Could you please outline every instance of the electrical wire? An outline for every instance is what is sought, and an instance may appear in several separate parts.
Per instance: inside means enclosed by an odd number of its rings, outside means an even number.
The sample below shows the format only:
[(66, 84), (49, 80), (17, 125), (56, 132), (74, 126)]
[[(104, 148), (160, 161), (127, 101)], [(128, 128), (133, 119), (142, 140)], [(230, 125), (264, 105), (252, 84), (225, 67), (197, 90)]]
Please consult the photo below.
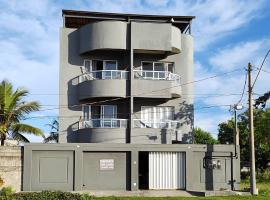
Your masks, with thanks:
[(243, 88), (240, 99), (239, 100), (237, 103), (237, 105), (241, 103), (244, 95), (247, 81), (247, 77), (248, 73), (246, 72), (245, 76), (245, 80)]
[(256, 82), (261, 71), (266, 59), (270, 52), (270, 50), (268, 50), (262, 62), (258, 72), (251, 88), (251, 89), (255, 87), (254, 86)]

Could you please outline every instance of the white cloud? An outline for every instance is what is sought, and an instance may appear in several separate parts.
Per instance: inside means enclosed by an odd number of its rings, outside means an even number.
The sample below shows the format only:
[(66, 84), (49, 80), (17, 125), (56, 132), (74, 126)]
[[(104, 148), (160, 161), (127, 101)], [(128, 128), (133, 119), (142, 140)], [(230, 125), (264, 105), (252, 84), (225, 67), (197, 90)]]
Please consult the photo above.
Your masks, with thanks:
[[(19, 0), (10, 1), (0, 0), (1, 9), (0, 18), (0, 47), (2, 51), (0, 51), (0, 79), (7, 78), (17, 86), (24, 86), (28, 88), (31, 93), (48, 94), (58, 94), (59, 27), (62, 27), (61, 9), (72, 9), (96, 11), (152, 14), (179, 15), (196, 15), (193, 25), (192, 30), (195, 37), (196, 50), (201, 52), (209, 50), (212, 44), (246, 25), (252, 20), (260, 16), (265, 5), (265, 0), (254, 1), (250, 0), (246, 1), (240, 1), (226, 0), (212, 1), (208, 0), (202, 1), (164, 0), (116, 0), (112, 1), (108, 0), (88, 1), (56, 1), (44, 0), (40, 1), (26, 0), (23, 1)], [(197, 60), (196, 69), (196, 79), (209, 76), (221, 71), (233, 69), (239, 65), (246, 64), (246, 60), (251, 56), (256, 57), (261, 55), (260, 46), (265, 41), (256, 41), (229, 46), (218, 50), (209, 61), (212, 67), (209, 68), (208, 64), (201, 65)], [(239, 92), (243, 83), (243, 76), (238, 74), (231, 77), (222, 77), (203, 82), (196, 84), (196, 92), (205, 93), (230, 93)], [(204, 105), (219, 104), (226, 104), (232, 102), (237, 99), (236, 97), (228, 98), (223, 98), (218, 97), (209, 99), (211, 98), (199, 99)], [(58, 96), (52, 95), (45, 96), (34, 95), (29, 98), (38, 100), (43, 104), (58, 105)], [(262, 74), (255, 89), (261, 92), (266, 88), (260, 86), (269, 78), (269, 74)], [(207, 120), (202, 125), (207, 123), (206, 130), (213, 130), (213, 126), (214, 122), (210, 120), (212, 116), (208, 116), (208, 120), (205, 119), (206, 116), (198, 115), (201, 120)], [(215, 113), (215, 119), (223, 119), (222, 114)], [(53, 115), (57, 114), (57, 110), (48, 111), (47, 115)], [(38, 126), (43, 128), (40, 122)]]

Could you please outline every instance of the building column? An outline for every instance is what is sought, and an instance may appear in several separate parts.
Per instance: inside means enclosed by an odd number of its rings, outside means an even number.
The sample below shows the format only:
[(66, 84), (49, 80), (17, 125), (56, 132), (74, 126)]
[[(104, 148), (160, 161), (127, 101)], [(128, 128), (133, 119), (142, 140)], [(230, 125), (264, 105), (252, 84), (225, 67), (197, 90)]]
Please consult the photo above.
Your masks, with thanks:
[(132, 152), (131, 150), (131, 191), (133, 191), (138, 190), (139, 184), (138, 176), (140, 175), (138, 173), (139, 169), (138, 164), (139, 155), (137, 150), (133, 150)]

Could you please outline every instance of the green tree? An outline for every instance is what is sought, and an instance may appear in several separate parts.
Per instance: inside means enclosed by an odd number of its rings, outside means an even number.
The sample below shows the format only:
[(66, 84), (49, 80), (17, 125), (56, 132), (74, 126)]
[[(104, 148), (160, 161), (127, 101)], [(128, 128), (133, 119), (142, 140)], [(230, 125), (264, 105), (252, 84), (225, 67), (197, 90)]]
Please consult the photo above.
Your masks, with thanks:
[[(270, 160), (270, 108), (265, 109), (254, 109), (254, 124), (255, 146), (256, 168), (265, 169), (267, 166), (267, 164)], [(248, 114), (248, 110), (239, 115), (238, 120), (238, 125), (240, 137), (239, 138), (241, 154), (241, 163), (249, 163), (249, 141)], [(233, 139), (234, 129), (234, 122), (232, 118), (226, 122), (219, 124), (219, 131), (218, 138), (219, 142), (224, 144), (227, 143), (232, 143)]]
[(218, 127), (218, 141), (222, 144), (232, 144), (234, 140), (234, 121), (231, 119), (226, 122), (223, 122), (218, 125), (219, 129)]
[(218, 143), (217, 140), (212, 137), (211, 133), (205, 131), (200, 128), (195, 128), (194, 131), (194, 143), (197, 144), (216, 144)]
[(58, 140), (59, 132), (59, 124), (58, 120), (55, 120), (50, 124), (47, 125), (50, 126), (51, 130), (49, 136), (44, 138), (44, 143), (47, 143), (54, 142), (58, 143), (59, 139)]
[(34, 111), (38, 111), (40, 107), (39, 103), (35, 101), (26, 102), (24, 99), (29, 93), (26, 89), (19, 88), (14, 91), (11, 83), (4, 79), (0, 84), (0, 134), (1, 146), (3, 146), (5, 141), (8, 137), (19, 141), (26, 142), (30, 141), (22, 134), (24, 133), (29, 134), (33, 134), (37, 136), (44, 136), (42, 130), (27, 124), (21, 123), (21, 120), (25, 119), (28, 114)]

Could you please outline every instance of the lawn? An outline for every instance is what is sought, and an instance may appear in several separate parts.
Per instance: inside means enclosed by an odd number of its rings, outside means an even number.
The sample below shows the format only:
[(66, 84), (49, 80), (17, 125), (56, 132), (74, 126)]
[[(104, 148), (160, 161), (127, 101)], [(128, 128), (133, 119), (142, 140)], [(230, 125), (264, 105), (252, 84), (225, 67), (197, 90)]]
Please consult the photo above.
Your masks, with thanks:
[[(270, 180), (268, 181), (261, 181), (257, 183), (257, 187), (259, 188), (259, 196), (236, 196), (216, 197), (165, 197), (167, 198), (161, 197), (97, 197), (93, 199), (102, 200), (164, 200), (162, 199), (171, 200), (190, 200), (194, 199), (199, 200), (270, 200)], [(241, 184), (241, 188), (244, 189), (248, 189), (249, 187), (249, 182), (247, 181), (243, 181)]]
[[(242, 196), (208, 197), (90, 197), (89, 195), (85, 194), (71, 193), (67, 192), (55, 191), (56, 192), (50, 191), (36, 192), (22, 193), (10, 194), (7, 196), (0, 196), (0, 200), (56, 200), (110, 200), (164, 200), (194, 200), (192, 199), (201, 200), (270, 200), (270, 180), (266, 181), (261, 181), (257, 182), (257, 186), (259, 189), (259, 196)], [(241, 188), (245, 190), (249, 188), (249, 182), (244, 180), (241, 184)]]

